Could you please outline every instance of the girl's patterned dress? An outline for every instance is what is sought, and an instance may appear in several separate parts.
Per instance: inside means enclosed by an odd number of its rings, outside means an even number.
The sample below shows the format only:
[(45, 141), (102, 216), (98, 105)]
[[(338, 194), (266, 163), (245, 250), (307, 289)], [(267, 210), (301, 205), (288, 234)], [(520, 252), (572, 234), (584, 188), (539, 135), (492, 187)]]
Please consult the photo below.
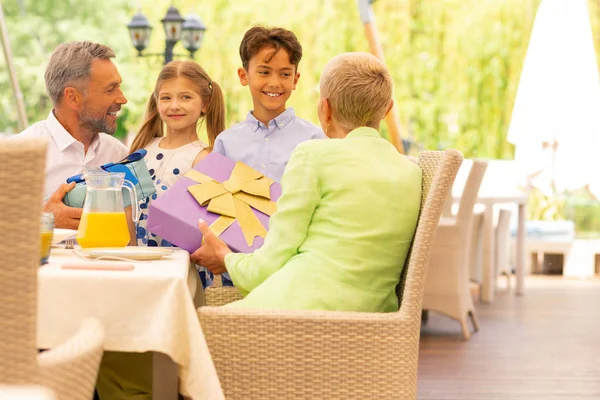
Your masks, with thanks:
[[(156, 193), (139, 203), (140, 216), (137, 225), (137, 242), (138, 246), (150, 246), (175, 247), (170, 242), (150, 232), (146, 228), (150, 203), (169, 188), (181, 177), (191, 169), (193, 162), (200, 151), (208, 146), (199, 140), (174, 149), (165, 149), (158, 147), (162, 137), (151, 140), (153, 141), (146, 147), (147, 153), (145, 158), (148, 169), (156, 187)], [(212, 283), (212, 274), (203, 267), (198, 267), (202, 282), (205, 287)]]

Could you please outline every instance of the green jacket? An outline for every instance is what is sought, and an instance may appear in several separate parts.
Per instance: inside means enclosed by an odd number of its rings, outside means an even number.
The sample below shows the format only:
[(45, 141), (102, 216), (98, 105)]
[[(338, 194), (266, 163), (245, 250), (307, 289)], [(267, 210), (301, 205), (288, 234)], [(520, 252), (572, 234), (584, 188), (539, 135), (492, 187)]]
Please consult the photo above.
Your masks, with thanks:
[(314, 140), (301, 143), (292, 154), (282, 178), (282, 194), (277, 203), (278, 210), (270, 219), (270, 229), (262, 247), (251, 254), (230, 253), (225, 260), (228, 271), (235, 285), (247, 297), (229, 305), (235, 307), (380, 312), (390, 312), (399, 309), (395, 291), (416, 226), (421, 201), (421, 169), (402, 155), (373, 128), (362, 127), (354, 130), (344, 139)]

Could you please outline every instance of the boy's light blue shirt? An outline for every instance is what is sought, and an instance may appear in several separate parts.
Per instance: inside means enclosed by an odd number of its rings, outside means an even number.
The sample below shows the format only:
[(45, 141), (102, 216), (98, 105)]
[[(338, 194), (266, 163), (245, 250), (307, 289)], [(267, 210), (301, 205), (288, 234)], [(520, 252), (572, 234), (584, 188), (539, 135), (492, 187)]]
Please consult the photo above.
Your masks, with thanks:
[(268, 126), (257, 120), (250, 111), (245, 120), (220, 133), (216, 139), (213, 151), (236, 161), (240, 161), (246, 164), (272, 179), (280, 181), (288, 161), (296, 146), (305, 141), (313, 139), (322, 139), (326, 137), (321, 129), (309, 122), (297, 116), (293, 108), (289, 107), (281, 114), (269, 122)]
[[(297, 116), (293, 108), (289, 106), (284, 112), (269, 122), (268, 127), (256, 119), (250, 110), (245, 120), (220, 133), (216, 138), (213, 150), (214, 151), (233, 160), (243, 162), (266, 176), (279, 182), (292, 153), (299, 144), (309, 140), (327, 138), (322, 130), (313, 124)], [(229, 274), (225, 273), (223, 277), (223, 285), (231, 285)]]

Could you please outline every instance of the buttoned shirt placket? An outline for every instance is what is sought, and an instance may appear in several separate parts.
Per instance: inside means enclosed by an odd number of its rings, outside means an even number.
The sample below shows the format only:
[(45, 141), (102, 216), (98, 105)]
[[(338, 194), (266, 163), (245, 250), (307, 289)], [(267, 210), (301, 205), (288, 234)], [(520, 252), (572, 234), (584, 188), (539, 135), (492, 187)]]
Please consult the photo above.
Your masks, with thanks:
[(276, 124), (274, 120), (269, 122), (269, 127), (265, 126), (262, 122), (258, 122), (258, 129), (263, 137), (263, 140), (261, 144), (260, 157), (260, 162), (259, 164), (261, 174), (269, 175), (270, 161), (271, 154), (270, 153), (270, 142), (272, 138), (272, 133), (276, 128)]

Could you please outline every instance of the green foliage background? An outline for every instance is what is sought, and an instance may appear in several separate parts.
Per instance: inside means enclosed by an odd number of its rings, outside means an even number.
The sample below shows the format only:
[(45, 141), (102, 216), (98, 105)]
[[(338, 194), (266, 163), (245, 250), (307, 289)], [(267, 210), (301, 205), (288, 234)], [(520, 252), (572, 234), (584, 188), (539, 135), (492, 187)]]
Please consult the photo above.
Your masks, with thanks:
[[(318, 80), (323, 66), (333, 56), (341, 52), (369, 50), (355, 0), (289, 0), (285, 1), (259, 0), (140, 0), (134, 3), (123, 0), (61, 0), (3, 0), (18, 76), (25, 99), (30, 123), (45, 118), (51, 107), (44, 90), (43, 73), (49, 54), (58, 43), (70, 40), (90, 40), (105, 43), (117, 51), (117, 63), (124, 80), (124, 91), (129, 100), (127, 118), (123, 118), (128, 131), (136, 131), (143, 115), (145, 104), (161, 66), (161, 58), (137, 58), (125, 26), (139, 6), (154, 26), (149, 52), (162, 52), (164, 36), (160, 22), (171, 2), (185, 15), (192, 13), (199, 15), (208, 27), (202, 47), (195, 57), (223, 88), (226, 96), (228, 125), (241, 120), (252, 106), (249, 92), (239, 84), (236, 73), (239, 63), (238, 44), (246, 29), (257, 23), (282, 26), (295, 31), (305, 49), (300, 67), (301, 80), (289, 103), (300, 115), (317, 123)], [(505, 140), (519, 77), (534, 16), (540, 0), (378, 0), (373, 5), (387, 62), (395, 81), (395, 99), (399, 106), (402, 123), (421, 148), (431, 149), (453, 147), (460, 149), (468, 157), (512, 158), (513, 148)], [(18, 131), (16, 126), (17, 116), (3, 58), (0, 62), (0, 130)], [(598, 32), (600, 13), (598, 1), (588, 0), (590, 16), (594, 32)], [(185, 49), (178, 43), (176, 53), (185, 54)]]

